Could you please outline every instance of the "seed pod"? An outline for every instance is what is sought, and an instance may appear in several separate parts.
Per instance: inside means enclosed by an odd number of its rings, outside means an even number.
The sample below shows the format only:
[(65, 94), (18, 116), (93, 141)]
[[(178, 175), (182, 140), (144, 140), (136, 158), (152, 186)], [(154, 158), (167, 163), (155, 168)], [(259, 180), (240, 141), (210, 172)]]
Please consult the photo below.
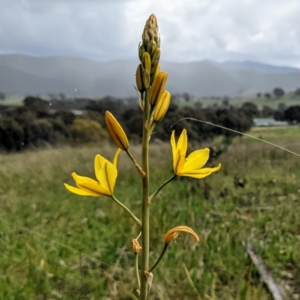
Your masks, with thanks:
[(166, 72), (160, 72), (155, 78), (151, 87), (150, 96), (150, 103), (152, 106), (156, 106), (155, 105), (162, 94), (164, 90), (168, 75)]

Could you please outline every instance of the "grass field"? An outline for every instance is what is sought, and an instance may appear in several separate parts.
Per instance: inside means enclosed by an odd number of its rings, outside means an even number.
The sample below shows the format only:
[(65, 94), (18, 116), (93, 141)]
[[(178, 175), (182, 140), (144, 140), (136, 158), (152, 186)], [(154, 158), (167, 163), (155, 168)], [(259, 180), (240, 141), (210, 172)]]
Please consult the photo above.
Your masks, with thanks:
[[(200, 244), (195, 244), (193, 238), (181, 233), (175, 242), (171, 244), (162, 262), (154, 272), (154, 279), (150, 299), (239, 299), (243, 300), (262, 299), (273, 299), (249, 258), (245, 248), (247, 241), (251, 243), (277, 281), (284, 287), (289, 299), (300, 299), (300, 158), (264, 144), (253, 142), (247, 138), (237, 139), (213, 164), (222, 163), (221, 171), (202, 180), (180, 178), (166, 186), (151, 205), (151, 249), (150, 264), (154, 263), (163, 247), (163, 236), (166, 231), (178, 225), (191, 226), (200, 235)], [(115, 150), (107, 146), (93, 146), (81, 148), (62, 148), (0, 156), (0, 300), (21, 299), (136, 299), (136, 283), (134, 273), (134, 256), (131, 250), (131, 240), (138, 235), (138, 228), (117, 205), (108, 198), (86, 198), (70, 194), (63, 186), (63, 182), (72, 183), (70, 172), (75, 171), (81, 175), (93, 177), (93, 159), (97, 152), (111, 159)], [(141, 192), (140, 179), (125, 154), (121, 153), (119, 162), (119, 175), (115, 191), (116, 196), (132, 209), (136, 215), (140, 217), (140, 198)], [(155, 145), (152, 149), (151, 167), (152, 171), (151, 191), (172, 175), (171, 149), (169, 145)], [(252, 132), (299, 153), (300, 146), (299, 129), (290, 129)], [(131, 151), (140, 159), (140, 152), (137, 147)]]
[[(269, 99), (264, 97), (256, 98), (249, 98), (245, 97), (241, 98), (237, 97), (238, 98), (231, 98), (228, 103), (236, 107), (240, 107), (246, 102), (250, 102), (256, 105), (260, 111), (265, 105), (273, 109), (277, 109), (278, 105), (283, 103), (288, 107), (294, 105), (300, 105), (300, 97), (296, 96), (292, 93), (286, 93), (282, 98), (277, 98), (273, 96)], [(222, 105), (222, 99), (207, 98), (203, 99), (192, 98), (187, 102), (182, 98), (178, 100), (177, 104), (182, 107), (194, 107), (195, 103), (201, 102), (203, 108), (206, 108), (215, 104)]]

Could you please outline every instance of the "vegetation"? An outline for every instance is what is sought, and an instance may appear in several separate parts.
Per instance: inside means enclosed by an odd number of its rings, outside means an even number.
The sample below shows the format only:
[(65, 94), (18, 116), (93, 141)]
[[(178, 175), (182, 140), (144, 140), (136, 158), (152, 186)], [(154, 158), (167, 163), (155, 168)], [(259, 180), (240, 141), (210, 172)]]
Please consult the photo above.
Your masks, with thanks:
[[(181, 179), (166, 186), (151, 207), (153, 226), (151, 230), (152, 242), (155, 246), (150, 253), (150, 262), (154, 263), (160, 253), (159, 249), (163, 247), (163, 234), (173, 226), (185, 224), (193, 228), (200, 235), (200, 243), (196, 245), (190, 236), (180, 234), (176, 242), (171, 244), (161, 263), (154, 272), (154, 283), (150, 299), (272, 299), (268, 291), (246, 253), (245, 244), (249, 239), (279, 284), (283, 285), (290, 299), (299, 298), (300, 272), (299, 235), (299, 209), (300, 167), (299, 158), (270, 146), (242, 138), (235, 141), (216, 161), (223, 163), (220, 172), (201, 181)], [(135, 299), (135, 277), (132, 265), (134, 258), (131, 248), (131, 240), (128, 236), (136, 237), (136, 226), (114, 202), (107, 198), (83, 198), (67, 192), (63, 186), (63, 182), (71, 183), (70, 174), (76, 165), (76, 172), (92, 177), (93, 164), (92, 159), (99, 152), (111, 160), (114, 152), (109, 147), (96, 146), (85, 148), (62, 148), (0, 156), (1, 190), (0, 212), (1, 246), (0, 269), (0, 299)], [(117, 197), (127, 195), (125, 203), (139, 217), (140, 181), (126, 156), (122, 153), (119, 162), (119, 176), (115, 192)], [(154, 147), (152, 155), (152, 191), (171, 174), (172, 162), (169, 144)], [(299, 141), (289, 135), (286, 128), (282, 135), (282, 129), (272, 129), (273, 141), (294, 151), (299, 150)], [(267, 130), (253, 134), (268, 134)], [(140, 160), (138, 150), (133, 153)]]

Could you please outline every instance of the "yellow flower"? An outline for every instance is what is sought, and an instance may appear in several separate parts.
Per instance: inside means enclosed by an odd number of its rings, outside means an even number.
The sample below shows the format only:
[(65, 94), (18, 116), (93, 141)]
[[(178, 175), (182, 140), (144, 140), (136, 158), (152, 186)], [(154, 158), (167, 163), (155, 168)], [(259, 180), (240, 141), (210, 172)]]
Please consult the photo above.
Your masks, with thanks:
[(78, 176), (75, 172), (71, 173), (73, 178), (76, 183), (77, 187), (74, 187), (64, 183), (64, 185), (69, 191), (75, 194), (83, 196), (112, 196), (113, 194), (116, 181), (118, 173), (117, 170), (117, 162), (119, 154), (122, 151), (119, 148), (116, 154), (112, 163), (102, 156), (98, 154), (95, 158), (94, 164), (95, 172), (96, 177), (98, 181), (95, 180), (88, 177)]
[(197, 150), (193, 152), (186, 158), (186, 155), (188, 143), (187, 132), (184, 128), (178, 140), (177, 145), (175, 139), (175, 131), (172, 132), (171, 138), (171, 142), (173, 158), (173, 165), (174, 171), (177, 176), (186, 176), (195, 178), (200, 179), (206, 177), (212, 173), (217, 171), (221, 168), (221, 164), (214, 168), (202, 168), (207, 162), (209, 158), (209, 150), (208, 148)]
[(200, 239), (199, 238), (197, 234), (189, 227), (185, 226), (178, 226), (170, 230), (165, 234), (164, 238), (165, 244), (169, 244), (172, 240), (172, 239), (177, 238), (178, 234), (178, 232), (186, 232), (192, 235), (195, 239), (197, 243), (198, 243)]
[(122, 149), (123, 150), (127, 150), (129, 147), (129, 142), (125, 133), (122, 127), (112, 114), (108, 111), (106, 111), (105, 116), (106, 125), (109, 133), (112, 139), (118, 148)]

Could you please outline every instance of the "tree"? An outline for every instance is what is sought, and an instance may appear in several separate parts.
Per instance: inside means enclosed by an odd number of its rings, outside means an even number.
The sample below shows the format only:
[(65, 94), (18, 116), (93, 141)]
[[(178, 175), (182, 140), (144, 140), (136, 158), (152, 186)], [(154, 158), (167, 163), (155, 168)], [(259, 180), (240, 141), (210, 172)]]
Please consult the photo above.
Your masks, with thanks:
[(300, 122), (300, 106), (298, 105), (294, 105), (296, 106), (291, 106), (286, 109), (284, 113), (284, 116), (287, 121), (292, 122)]
[(258, 99), (259, 98), (261, 97), (261, 93), (257, 93), (256, 95)]
[(278, 98), (282, 97), (285, 93), (283, 89), (281, 88), (274, 88), (273, 93), (277, 98)]
[(0, 100), (5, 100), (6, 96), (3, 92), (0, 91)]
[(265, 93), (264, 96), (265, 98), (270, 99), (271, 98), (271, 94), (269, 93)]
[(294, 91), (295, 96), (300, 96), (300, 88), (298, 88), (299, 89), (296, 89), (295, 93)]

